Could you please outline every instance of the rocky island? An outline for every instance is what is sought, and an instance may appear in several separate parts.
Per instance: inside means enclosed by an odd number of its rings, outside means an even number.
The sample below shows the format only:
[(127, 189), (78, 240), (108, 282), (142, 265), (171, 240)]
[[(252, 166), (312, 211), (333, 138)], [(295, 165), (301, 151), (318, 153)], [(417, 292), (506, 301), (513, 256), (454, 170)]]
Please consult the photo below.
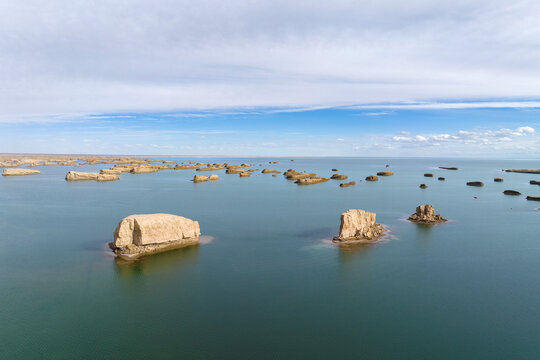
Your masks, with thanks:
[(2, 176), (15, 176), (30, 175), (39, 174), (42, 173), (38, 170), (30, 169), (10, 168), (11, 169), (5, 168), (3, 171)]
[(121, 220), (114, 232), (114, 241), (108, 245), (118, 257), (131, 260), (147, 255), (199, 243), (200, 230), (198, 222), (179, 216), (168, 214), (151, 214), (131, 215)]
[(341, 214), (341, 222), (339, 235), (333, 238), (333, 241), (337, 243), (350, 242), (371, 242), (376, 240), (383, 236), (385, 231), (381, 224), (376, 223), (376, 214), (368, 211), (357, 209), (351, 209), (346, 212)]
[(439, 214), (435, 214), (435, 212), (432, 205), (427, 204), (425, 205), (421, 205), (416, 208), (416, 212), (409, 217), (408, 220), (414, 222), (425, 224), (429, 224), (429, 225), (442, 223), (448, 221)]

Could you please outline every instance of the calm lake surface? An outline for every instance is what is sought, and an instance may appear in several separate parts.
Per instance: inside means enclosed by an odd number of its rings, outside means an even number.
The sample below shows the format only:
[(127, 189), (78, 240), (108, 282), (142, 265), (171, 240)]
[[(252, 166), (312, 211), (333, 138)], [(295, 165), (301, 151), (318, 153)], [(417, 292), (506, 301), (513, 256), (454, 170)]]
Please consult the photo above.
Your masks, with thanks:
[[(333, 167), (357, 181), (390, 165), (395, 177), (381, 177), (377, 183), (361, 182), (350, 188), (338, 188), (338, 181), (300, 187), (282, 177), (256, 173), (248, 179), (218, 171), (220, 181), (193, 184), (194, 170), (163, 171), (151, 174), (124, 174), (119, 182), (65, 182), (66, 171), (97, 171), (110, 165), (71, 167), (39, 167), (41, 176), (0, 177), (0, 359), (10, 359), (478, 359), (539, 359), (540, 353), (540, 203), (502, 194), (503, 189), (519, 190), (525, 195), (540, 196), (540, 186), (529, 185), (529, 180), (540, 180), (540, 175), (502, 173), (503, 168), (540, 168), (539, 161), (428, 159), (325, 158), (294, 159), (211, 159), (196, 161), (263, 164), (254, 168), (293, 169), (329, 176)], [(119, 220), (131, 214), (160, 212), (176, 214), (199, 221), (204, 238), (203, 244), (149, 257), (133, 264), (119, 264), (106, 247)], [(339, 232), (340, 214), (352, 208), (377, 212), (377, 220), (391, 230), (384, 242), (340, 249), (328, 240)], [(404, 220), (421, 204), (431, 204), (451, 222), (431, 227), (420, 226)], [(484, 181), (484, 188), (465, 187), (465, 181)], [(460, 171), (439, 170), (436, 166), (458, 166)], [(493, 183), (493, 177), (504, 177), (504, 183)], [(427, 171), (435, 174), (434, 178), (422, 177)], [(424, 190), (417, 188), (422, 182), (430, 186)], [(447, 177), (445, 182), (437, 181), (438, 176)], [(268, 165), (268, 161), (281, 161), (276, 165)]]

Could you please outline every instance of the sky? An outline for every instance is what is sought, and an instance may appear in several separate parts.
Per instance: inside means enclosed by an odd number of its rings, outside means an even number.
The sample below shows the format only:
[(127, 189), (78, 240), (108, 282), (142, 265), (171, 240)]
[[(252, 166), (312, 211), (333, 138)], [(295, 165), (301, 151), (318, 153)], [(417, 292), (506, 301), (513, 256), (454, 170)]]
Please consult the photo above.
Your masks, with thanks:
[(267, 1), (165, 0), (143, 1), (75, 0), (0, 0), (0, 152), (174, 155), (259, 156), (429, 156), (537, 158), (540, 145), (540, 1), (466, 0), (443, 1), (419, 0), (327, 1), (279, 0)]

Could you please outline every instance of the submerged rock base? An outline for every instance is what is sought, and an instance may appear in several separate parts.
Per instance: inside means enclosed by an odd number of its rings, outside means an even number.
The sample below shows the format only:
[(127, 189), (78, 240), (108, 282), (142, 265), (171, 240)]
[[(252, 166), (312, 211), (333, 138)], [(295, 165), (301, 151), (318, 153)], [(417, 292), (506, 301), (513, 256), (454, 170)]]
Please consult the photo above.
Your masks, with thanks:
[(383, 236), (385, 231), (384, 227), (376, 222), (376, 214), (368, 211), (356, 209), (351, 209), (346, 212), (341, 214), (341, 222), (339, 235), (333, 238), (333, 241), (337, 243), (365, 241), (370, 242), (374, 241)]
[(433, 209), (432, 205), (421, 205), (416, 208), (416, 212), (409, 217), (408, 220), (419, 223), (426, 224), (435, 224), (442, 223), (448, 221), (440, 215), (435, 213), (434, 209)]

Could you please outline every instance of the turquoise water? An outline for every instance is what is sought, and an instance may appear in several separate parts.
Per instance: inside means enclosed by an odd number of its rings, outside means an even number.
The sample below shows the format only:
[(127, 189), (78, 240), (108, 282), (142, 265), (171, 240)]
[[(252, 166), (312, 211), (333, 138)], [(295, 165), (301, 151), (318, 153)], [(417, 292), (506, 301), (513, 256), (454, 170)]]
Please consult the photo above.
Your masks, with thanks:
[[(529, 185), (531, 179), (540, 180), (540, 175), (502, 173), (503, 168), (540, 168), (538, 161), (502, 161), (433, 159), (373, 159), (323, 158), (280, 160), (280, 164), (260, 167), (314, 171), (321, 175), (330, 175), (332, 167), (356, 180), (385, 169), (385, 163), (397, 174), (374, 183), (362, 182), (351, 188), (339, 188), (337, 181), (302, 187), (279, 177), (257, 173), (248, 179), (218, 171), (219, 182), (192, 184), (193, 170), (163, 171), (154, 174), (122, 175), (121, 181), (104, 183), (63, 181), (69, 167), (43, 167), (41, 176), (0, 177), (0, 359), (92, 359), (109, 358), (156, 359), (531, 359), (540, 357), (540, 203), (501, 194), (504, 189), (520, 190), (524, 195), (540, 196), (540, 187)], [(200, 221), (205, 244), (156, 255), (132, 264), (118, 264), (105, 247), (119, 221), (130, 214), (155, 212), (176, 214)], [(391, 235), (377, 244), (341, 249), (328, 240), (339, 231), (340, 214), (352, 207), (377, 212), (377, 221), (387, 226)], [(404, 221), (419, 204), (430, 203), (450, 222), (431, 228)], [(276, 159), (199, 159), (212, 162), (263, 163)], [(484, 188), (465, 187), (465, 181), (484, 180)], [(458, 166), (460, 171), (437, 170), (436, 166)], [(97, 171), (103, 166), (85, 166), (78, 171)], [(505, 183), (493, 183), (493, 177), (504, 177)], [(423, 178), (425, 171), (434, 173), (436, 178)], [(418, 189), (419, 183), (427, 183), (429, 189)], [(447, 177), (445, 182), (436, 181), (438, 176)]]

